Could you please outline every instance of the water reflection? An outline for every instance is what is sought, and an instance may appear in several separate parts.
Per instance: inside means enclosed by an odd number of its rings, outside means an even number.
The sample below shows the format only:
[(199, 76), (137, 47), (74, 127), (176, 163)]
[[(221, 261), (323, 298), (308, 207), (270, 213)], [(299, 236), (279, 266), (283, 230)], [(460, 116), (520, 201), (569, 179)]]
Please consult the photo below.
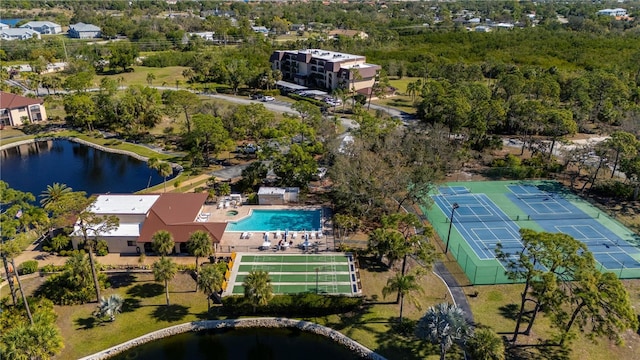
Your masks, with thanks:
[(80, 144), (65, 140), (48, 140), (7, 149), (0, 152), (0, 179), (7, 182), (12, 188), (23, 191), (30, 192), (37, 196), (49, 185), (55, 182), (64, 183), (76, 190), (82, 190), (89, 194), (104, 193), (132, 193), (146, 188), (151, 173), (151, 186), (161, 183), (163, 179), (155, 172), (150, 172), (145, 162), (126, 155), (105, 152)]

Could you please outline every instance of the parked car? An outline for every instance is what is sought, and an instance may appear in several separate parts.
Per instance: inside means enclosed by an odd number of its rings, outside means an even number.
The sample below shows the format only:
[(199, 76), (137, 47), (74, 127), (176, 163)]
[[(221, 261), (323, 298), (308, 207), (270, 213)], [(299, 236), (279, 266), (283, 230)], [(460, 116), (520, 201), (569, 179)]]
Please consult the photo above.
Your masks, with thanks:
[(266, 102), (275, 101), (275, 98), (272, 96), (264, 96), (262, 99), (263, 102)]

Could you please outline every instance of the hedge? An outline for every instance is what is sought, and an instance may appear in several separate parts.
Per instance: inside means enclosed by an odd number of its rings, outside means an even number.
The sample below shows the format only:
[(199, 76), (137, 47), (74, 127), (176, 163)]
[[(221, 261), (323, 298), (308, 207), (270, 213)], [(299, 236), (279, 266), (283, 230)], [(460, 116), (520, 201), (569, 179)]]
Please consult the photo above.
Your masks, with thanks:
[(21, 275), (25, 275), (35, 273), (38, 269), (38, 261), (34, 260), (28, 260), (30, 261), (26, 261), (18, 266), (18, 273)]
[(267, 306), (262, 307), (258, 307), (254, 314), (253, 307), (243, 296), (233, 296), (223, 298), (223, 305), (220, 309), (224, 314), (235, 316), (250, 314), (259, 315), (294, 317), (317, 316), (321, 316), (333, 314), (350, 312), (355, 310), (362, 306), (363, 302), (363, 297), (332, 296), (309, 293), (300, 293), (302, 294), (277, 295), (272, 298)]

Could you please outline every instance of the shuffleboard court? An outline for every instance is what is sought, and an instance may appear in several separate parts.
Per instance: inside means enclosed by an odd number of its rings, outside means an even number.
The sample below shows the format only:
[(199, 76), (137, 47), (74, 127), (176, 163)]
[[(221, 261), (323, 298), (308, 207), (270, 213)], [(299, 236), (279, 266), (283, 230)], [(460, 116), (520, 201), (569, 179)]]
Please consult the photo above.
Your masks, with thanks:
[(515, 258), (523, 249), (519, 233), (520, 228), (528, 228), (538, 231), (567, 234), (584, 243), (593, 254), (600, 270), (612, 272), (621, 278), (640, 278), (640, 236), (567, 189), (556, 181), (484, 181), (480, 182), (453, 182), (439, 187), (431, 196), (437, 206), (421, 209), (473, 284), (492, 284), (513, 282), (505, 276), (505, 268), (495, 257), (495, 251), (498, 243), (502, 245), (503, 251)]
[(361, 287), (358, 270), (357, 263), (351, 254), (347, 253), (313, 254), (308, 255), (288, 254), (261, 255), (238, 253), (234, 255), (233, 265), (229, 273), (223, 296), (243, 294), (244, 288), (242, 284), (251, 271), (265, 271), (269, 273), (273, 288), (275, 294), (303, 293), (307, 292), (323, 294), (355, 296), (361, 296)]

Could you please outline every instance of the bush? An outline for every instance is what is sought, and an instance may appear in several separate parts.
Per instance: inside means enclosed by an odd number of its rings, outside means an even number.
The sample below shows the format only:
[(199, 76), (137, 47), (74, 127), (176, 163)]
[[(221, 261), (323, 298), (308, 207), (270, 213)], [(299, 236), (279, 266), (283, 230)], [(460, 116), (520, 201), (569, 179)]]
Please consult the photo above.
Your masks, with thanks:
[(64, 257), (68, 256), (72, 256), (76, 254), (82, 254), (84, 255), (86, 253), (85, 250), (81, 249), (79, 250), (61, 250), (59, 253), (59, 255)]
[(48, 264), (44, 266), (40, 269), (41, 274), (42, 273), (51, 273), (63, 271), (65, 270), (65, 266), (63, 265), (58, 265)]
[(628, 200), (632, 199), (633, 195), (633, 187), (628, 184), (615, 180), (604, 180), (596, 183), (590, 191), (594, 194), (600, 196), (613, 198), (623, 200)]
[[(302, 294), (278, 295), (274, 296), (267, 306), (257, 308), (256, 314), (274, 316), (298, 317), (313, 316), (322, 316), (349, 312), (355, 310), (361, 306), (363, 302), (363, 298), (359, 297), (335, 296), (330, 296), (311, 293), (300, 293)], [(253, 314), (253, 307), (241, 296), (226, 297), (223, 301), (224, 305), (222, 310), (226, 315), (236, 316), (244, 314)]]
[(31, 274), (36, 272), (38, 269), (38, 261), (34, 260), (28, 260), (30, 261), (26, 261), (18, 266), (18, 273), (21, 275)]
[(101, 239), (101, 240), (98, 241), (96, 245), (96, 255), (99, 256), (104, 256), (108, 254), (108, 245), (106, 241)]

